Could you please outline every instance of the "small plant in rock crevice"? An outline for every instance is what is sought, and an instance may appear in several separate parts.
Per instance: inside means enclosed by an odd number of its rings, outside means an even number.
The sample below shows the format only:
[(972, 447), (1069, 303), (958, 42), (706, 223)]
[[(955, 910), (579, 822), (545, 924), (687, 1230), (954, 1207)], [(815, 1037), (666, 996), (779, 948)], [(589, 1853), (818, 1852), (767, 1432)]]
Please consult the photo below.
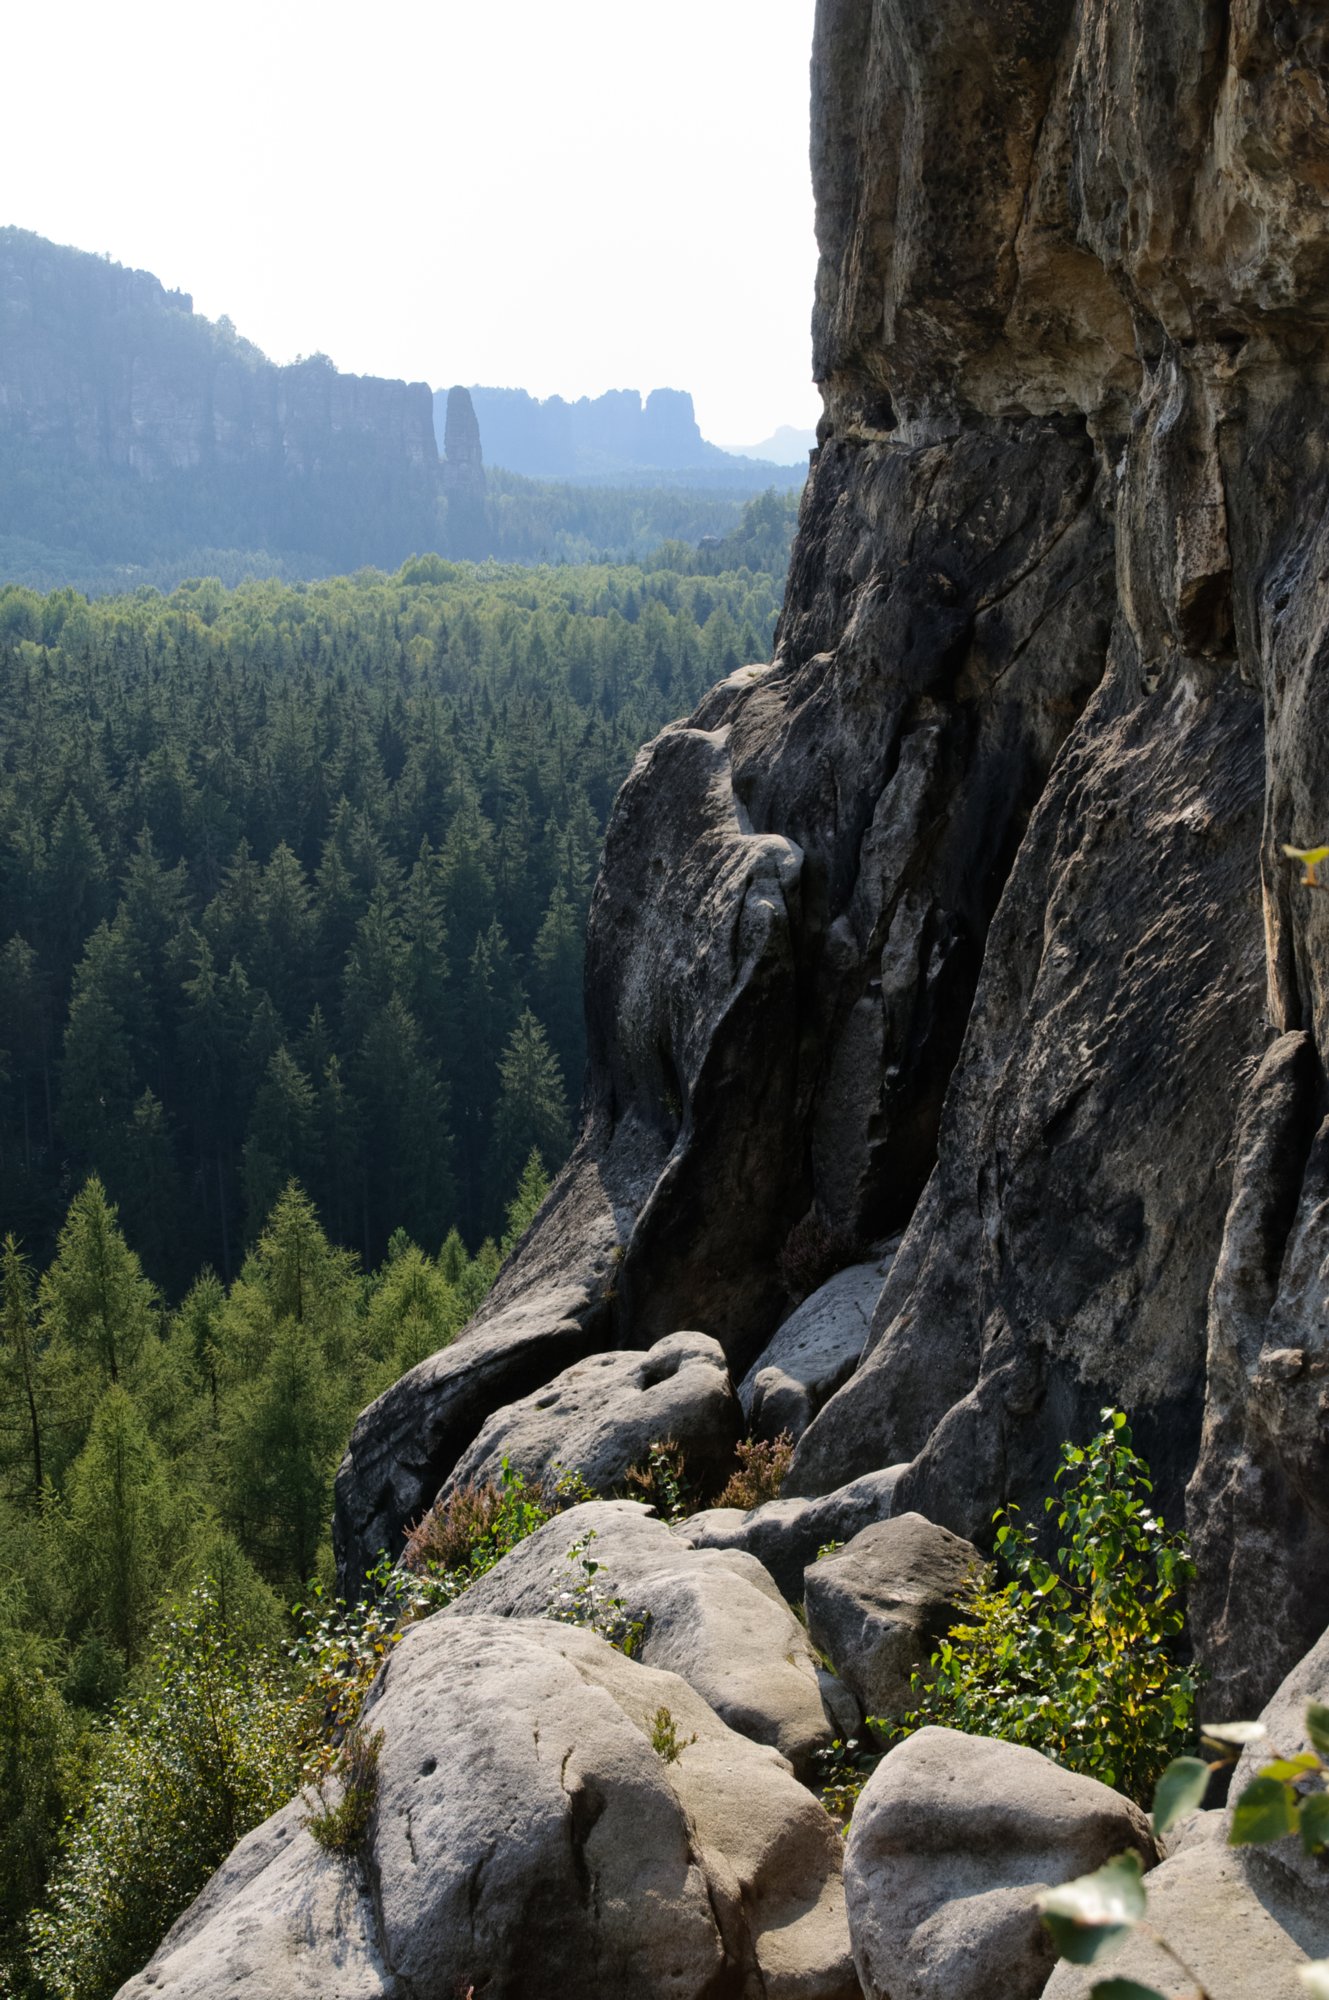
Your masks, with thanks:
[(677, 1761), (682, 1751), (699, 1741), (696, 1734), (684, 1739), (679, 1737), (674, 1717), (668, 1707), (662, 1705), (656, 1711), (652, 1721), (650, 1737), (652, 1748), (664, 1763), (671, 1763)]
[(785, 1431), (773, 1440), (748, 1440), (740, 1442), (736, 1448), (738, 1467), (716, 1498), (715, 1506), (750, 1510), (778, 1498), (792, 1461), (794, 1446), (792, 1433)]
[(1065, 1445), (1057, 1475), (1063, 1490), (1045, 1503), (1060, 1533), (1055, 1563), (1042, 1559), (1014, 1506), (997, 1511), (997, 1559), (1010, 1575), (1001, 1583), (995, 1565), (985, 1565), (968, 1584), (959, 1621), (912, 1683), (919, 1704), (901, 1725), (906, 1732), (931, 1723), (1032, 1746), (1062, 1764), (1144, 1801), (1165, 1765), (1190, 1736), (1197, 1684), (1196, 1672), (1176, 1656), (1183, 1625), (1182, 1590), (1194, 1572), (1183, 1537), (1169, 1534), (1153, 1505), (1147, 1466), (1135, 1453), (1125, 1415), (1110, 1409), (1102, 1412), (1103, 1429), (1087, 1446)]
[(683, 1450), (675, 1438), (671, 1437), (651, 1444), (644, 1460), (629, 1469), (624, 1478), (624, 1497), (653, 1506), (660, 1518), (671, 1524), (683, 1520), (696, 1511), (699, 1503), (687, 1476)]
[(836, 1738), (829, 1746), (815, 1754), (816, 1778), (815, 1788), (823, 1806), (840, 1825), (841, 1835), (845, 1834), (860, 1794), (885, 1752), (871, 1740)]
[(339, 1786), (341, 1796), (331, 1805), (326, 1798), (327, 1777), (320, 1778), (315, 1786), (320, 1808), (303, 1816), (302, 1823), (322, 1850), (350, 1858), (360, 1853), (377, 1803), (379, 1756), (383, 1738), (382, 1730), (366, 1738), (357, 1725), (350, 1728), (345, 1736), (331, 1776)]
[(645, 1616), (633, 1616), (622, 1598), (598, 1580), (606, 1568), (590, 1554), (590, 1547), (597, 1538), (596, 1530), (589, 1530), (567, 1550), (567, 1562), (581, 1573), (572, 1585), (552, 1598), (544, 1614), (552, 1620), (582, 1627), (593, 1631), (629, 1658), (639, 1657), (648, 1621)]

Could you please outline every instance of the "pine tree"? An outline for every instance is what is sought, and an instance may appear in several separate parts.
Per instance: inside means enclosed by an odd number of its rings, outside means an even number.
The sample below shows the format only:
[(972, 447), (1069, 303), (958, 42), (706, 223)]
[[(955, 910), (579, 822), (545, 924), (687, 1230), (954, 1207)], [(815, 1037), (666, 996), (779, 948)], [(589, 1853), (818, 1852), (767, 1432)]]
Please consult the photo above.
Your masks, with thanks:
[(152, 1609), (163, 1594), (166, 1550), (174, 1520), (169, 1484), (134, 1399), (118, 1381), (106, 1390), (97, 1406), (86, 1443), (70, 1472), (64, 1545), (76, 1615), (95, 1624), (131, 1664), (139, 1656), (145, 1641)]
[(92, 1176), (72, 1202), (58, 1241), (56, 1258), (41, 1280), (38, 1297), (43, 1340), (68, 1349), (98, 1388), (132, 1380), (155, 1338), (159, 1307), (157, 1291), (144, 1276), (137, 1254), (128, 1247), (118, 1226), (118, 1216), (97, 1176)]
[(5, 1382), (5, 1393), (0, 1403), (0, 1412), (6, 1417), (14, 1411), (19, 1431), (25, 1430), (34, 1502), (40, 1503), (43, 1488), (42, 1421), (39, 1409), (39, 1354), (31, 1269), (13, 1233), (6, 1234), (0, 1253), (0, 1375)]
[(523, 1164), (533, 1151), (560, 1167), (572, 1142), (566, 1100), (557, 1062), (540, 1022), (526, 1009), (514, 1029), (500, 1064), (500, 1092), (494, 1119), (487, 1185), (489, 1201), (500, 1214), (505, 1192), (516, 1184)]

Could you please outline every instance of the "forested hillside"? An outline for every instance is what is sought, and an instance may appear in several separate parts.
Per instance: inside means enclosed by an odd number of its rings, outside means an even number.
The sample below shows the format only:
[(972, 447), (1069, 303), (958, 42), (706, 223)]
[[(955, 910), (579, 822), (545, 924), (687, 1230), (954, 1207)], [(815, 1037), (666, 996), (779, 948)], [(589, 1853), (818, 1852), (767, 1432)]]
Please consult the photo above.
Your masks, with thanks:
[(177, 1295), (205, 1262), (230, 1276), (290, 1174), (306, 1185), (331, 1236), (378, 1264), (396, 1227), (435, 1249), (454, 1222), (472, 1245), (495, 1230), (532, 1146), (552, 1169), (565, 1149), (580, 1079), (582, 927), (605, 814), (638, 745), (721, 675), (768, 650), (780, 586), (772, 573), (683, 574), (671, 569), (479, 570), (422, 557), (397, 573), (308, 585), (188, 583), (172, 595), (98, 601), (0, 590), (0, 1022), (0, 1223), (43, 1254), (84, 1175), (99, 1173), (152, 1277)]
[(418, 557), (399, 571), (310, 584), (189, 582), (174, 592), (95, 600), (0, 588), (0, 1771), (0, 1994), (90, 2000), (116, 1987), (233, 1838), (291, 1790), (322, 1713), (300, 1719), (287, 1608), (315, 1574), (330, 1575), (331, 1480), (358, 1409), (455, 1334), (475, 1310), (569, 1147), (582, 1068), (582, 934), (607, 811), (638, 746), (719, 677), (770, 650), (791, 510), (769, 495), (725, 542), (661, 549), (651, 567), (507, 569)]

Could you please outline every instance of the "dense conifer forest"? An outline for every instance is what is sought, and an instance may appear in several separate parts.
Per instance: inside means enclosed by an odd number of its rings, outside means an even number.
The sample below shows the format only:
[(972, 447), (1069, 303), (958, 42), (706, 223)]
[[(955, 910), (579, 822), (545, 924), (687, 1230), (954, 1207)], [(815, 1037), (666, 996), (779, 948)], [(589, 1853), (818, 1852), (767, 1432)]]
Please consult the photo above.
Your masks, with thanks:
[[(45, 1255), (74, 1190), (96, 1170), (154, 1280), (178, 1297), (204, 1262), (229, 1278), (292, 1173), (307, 1187), (330, 1234), (376, 1266), (398, 1226), (434, 1249), (454, 1222), (472, 1245), (495, 1231), (531, 1147), (552, 1167), (564, 1151), (581, 1076), (581, 934), (605, 815), (638, 745), (722, 674), (768, 651), (779, 588), (773, 567), (688, 575), (676, 567), (521, 571), (456, 566), (425, 556), (396, 573), (300, 586), (255, 581), (228, 593), (213, 581), (89, 604), (72, 594), (0, 590), (0, 1221)], [(769, 535), (756, 502), (752, 533)]]
[(453, 1336), (476, 1308), (570, 1145), (584, 1053), (581, 988), (584, 922), (608, 808), (640, 744), (723, 675), (771, 650), (792, 510), (773, 495), (754, 502), (728, 539), (662, 548), (645, 566), (518, 569), (418, 557), (399, 570), (311, 583), (197, 581), (114, 599), (0, 588), (0, 1781), (0, 1995), (87, 2000), (112, 1993), (237, 1835), (294, 1790), (309, 1737), (309, 1658), (293, 1666), (291, 1605), (330, 1572), (331, 1481), (356, 1413), (380, 1390)]

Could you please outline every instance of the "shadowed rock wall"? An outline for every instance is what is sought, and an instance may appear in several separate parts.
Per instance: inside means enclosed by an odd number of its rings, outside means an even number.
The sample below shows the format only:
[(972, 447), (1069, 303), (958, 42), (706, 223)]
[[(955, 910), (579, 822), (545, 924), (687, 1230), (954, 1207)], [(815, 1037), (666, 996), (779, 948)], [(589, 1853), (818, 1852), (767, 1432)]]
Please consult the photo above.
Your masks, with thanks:
[(349, 1566), (427, 1501), (466, 1443), (450, 1415), (481, 1362), (524, 1393), (580, 1351), (703, 1328), (744, 1368), (784, 1310), (777, 1255), (808, 1210), (866, 1242), (907, 1224), (859, 1369), (801, 1439), (790, 1490), (822, 1493), (871, 1468), (908, 1461), (896, 1504), (981, 1537), (996, 1503), (1045, 1491), (1062, 1438), (1087, 1432), (1108, 1400), (1128, 1407), (1174, 1518), (1184, 1499), (1201, 1566), (1193, 1612), (1216, 1712), (1251, 1712), (1322, 1629), (1329, 1578), (1329, 1134), (1323, 1060), (1329, 1028), (1329, 899), (1300, 886), (1278, 843), (1329, 839), (1326, 712), (1329, 33), (1320, 10), (1279, 0), (820, 0), (813, 63), (813, 157), (821, 247), (813, 346), (826, 406), (773, 666), (744, 669), (642, 753), (618, 803), (592, 914), (587, 974), (591, 1051), (583, 1136), (575, 1161), (473, 1330), (364, 1415), (341, 1478), (338, 1527)]

